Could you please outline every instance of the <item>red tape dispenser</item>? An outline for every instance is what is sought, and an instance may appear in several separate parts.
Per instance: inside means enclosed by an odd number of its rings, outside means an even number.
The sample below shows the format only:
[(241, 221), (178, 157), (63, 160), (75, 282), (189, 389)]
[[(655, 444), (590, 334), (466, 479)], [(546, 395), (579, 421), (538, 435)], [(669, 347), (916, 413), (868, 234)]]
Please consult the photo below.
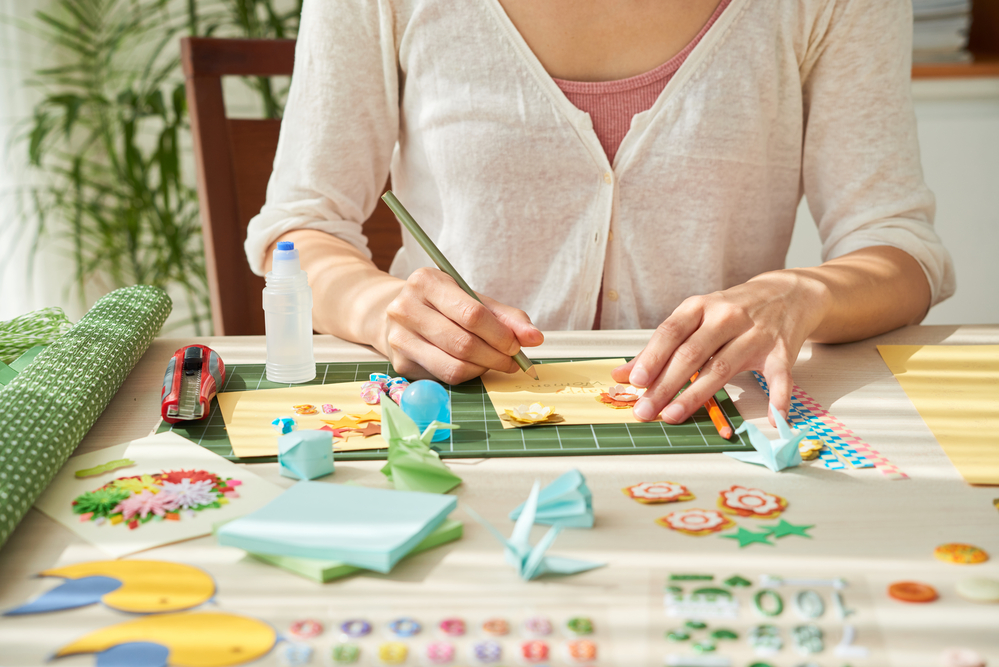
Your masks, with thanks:
[(171, 359), (165, 373), (161, 397), (161, 413), (164, 420), (169, 423), (201, 419), (207, 414), (211, 400), (223, 385), (225, 378), (225, 370), (223, 362), (217, 353), (206, 346), (200, 345), (189, 345), (178, 350)]

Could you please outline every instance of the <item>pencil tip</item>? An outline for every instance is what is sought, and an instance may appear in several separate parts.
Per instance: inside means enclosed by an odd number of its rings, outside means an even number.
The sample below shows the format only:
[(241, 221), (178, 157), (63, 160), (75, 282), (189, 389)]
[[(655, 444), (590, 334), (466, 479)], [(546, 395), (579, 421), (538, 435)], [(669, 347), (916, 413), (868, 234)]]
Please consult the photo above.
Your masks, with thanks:
[(527, 370), (526, 368), (525, 373), (532, 377), (535, 381), (539, 381), (539, 377), (536, 371), (532, 364)]

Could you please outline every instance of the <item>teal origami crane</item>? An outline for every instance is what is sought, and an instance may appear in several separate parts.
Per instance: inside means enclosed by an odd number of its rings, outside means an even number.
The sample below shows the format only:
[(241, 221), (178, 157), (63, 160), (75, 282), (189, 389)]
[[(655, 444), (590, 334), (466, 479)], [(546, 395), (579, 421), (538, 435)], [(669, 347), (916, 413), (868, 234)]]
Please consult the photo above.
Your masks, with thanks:
[(491, 524), (468, 507), (464, 506), (466, 512), (490, 531), (505, 547), (505, 560), (516, 568), (520, 576), (525, 580), (532, 580), (544, 574), (574, 574), (605, 566), (601, 563), (546, 555), (546, 551), (550, 548), (562, 529), (561, 525), (553, 525), (538, 544), (532, 547), (529, 540), (531, 528), (535, 520), (540, 490), (540, 484), (536, 481), (516, 523), (511, 537), (507, 539)]
[[(588, 488), (584, 477), (580, 471), (573, 469), (558, 478), (540, 491), (534, 523), (576, 528), (591, 528), (594, 523), (592, 503), (592, 494)], [(511, 512), (509, 516), (510, 520), (517, 520), (521, 515), (527, 503), (523, 503)]]
[(810, 434), (810, 430), (806, 429), (793, 435), (790, 427), (776, 409), (771, 404), (770, 409), (777, 427), (779, 437), (772, 441), (762, 434), (756, 426), (748, 422), (744, 422), (742, 426), (735, 433), (746, 433), (756, 452), (724, 452), (728, 456), (747, 463), (764, 466), (775, 472), (800, 465), (802, 461), (799, 446), (800, 441)]
[(383, 436), (389, 444), (387, 463), (381, 470), (397, 490), (436, 493), (445, 493), (461, 484), (462, 480), (448, 469), (429, 445), (437, 429), (453, 429), (458, 427), (433, 420), (422, 433), (413, 420), (389, 398), (382, 400)]

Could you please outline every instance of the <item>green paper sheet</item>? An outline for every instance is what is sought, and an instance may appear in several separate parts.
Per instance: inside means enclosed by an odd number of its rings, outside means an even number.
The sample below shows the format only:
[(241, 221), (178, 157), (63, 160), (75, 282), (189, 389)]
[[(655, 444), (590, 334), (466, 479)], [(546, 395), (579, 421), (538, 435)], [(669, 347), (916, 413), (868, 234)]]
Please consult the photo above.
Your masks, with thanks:
[(4, 544), (18, 523), (92, 426), (159, 331), (172, 307), (169, 297), (160, 289), (149, 286), (136, 286), (117, 290), (99, 300), (75, 326), (54, 341), (0, 391), (0, 547)]
[[(250, 557), (321, 583), (325, 583), (364, 570), (364, 568), (349, 565), (341, 561), (312, 559), (249, 553)], [(411, 551), (405, 558), (461, 538), (463, 534), (463, 525), (461, 521), (453, 519), (447, 519)]]

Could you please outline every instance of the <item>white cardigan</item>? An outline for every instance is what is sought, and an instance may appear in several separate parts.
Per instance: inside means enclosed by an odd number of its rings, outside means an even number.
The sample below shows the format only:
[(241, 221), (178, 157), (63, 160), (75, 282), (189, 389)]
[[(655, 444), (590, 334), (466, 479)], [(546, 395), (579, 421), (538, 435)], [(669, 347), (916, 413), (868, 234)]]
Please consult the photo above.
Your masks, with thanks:
[[(307, 0), (303, 13), (291, 89), (264, 208), (250, 223), (245, 248), (252, 269), (260, 274), (264, 251), (281, 233), (298, 228), (321, 229), (366, 250), (361, 224), (373, 210), (390, 170), (394, 192), (475, 290), (527, 311), (541, 329), (588, 329), (592, 324), (603, 278), (602, 329), (657, 327), (686, 296), (729, 288), (763, 272), (783, 268), (801, 194), (805, 194), (821, 236), (823, 261), (869, 246), (890, 245), (914, 256), (927, 274), (934, 304), (954, 293), (953, 262), (933, 229), (934, 197), (923, 181), (909, 86), (912, 24), (910, 0), (734, 0), (677, 72), (651, 109), (635, 116), (612, 165), (607, 160), (588, 117), (566, 99), (495, 0)], [(432, 261), (406, 232), (390, 273), (401, 278)]]

